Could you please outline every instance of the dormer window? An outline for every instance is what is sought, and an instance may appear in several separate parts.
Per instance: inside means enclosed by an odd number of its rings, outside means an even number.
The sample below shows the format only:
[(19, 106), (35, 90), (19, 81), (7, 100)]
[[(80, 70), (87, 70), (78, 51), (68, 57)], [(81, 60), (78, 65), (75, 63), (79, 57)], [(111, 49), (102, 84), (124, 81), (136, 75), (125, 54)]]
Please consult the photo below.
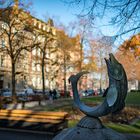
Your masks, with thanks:
[(34, 19), (34, 26), (38, 25), (37, 24), (37, 23)]
[(50, 27), (48, 25), (46, 31), (49, 32), (50, 31)]
[(39, 25), (39, 29), (41, 29), (41, 22)]
[(43, 26), (43, 30), (45, 31), (46, 30), (46, 26)]

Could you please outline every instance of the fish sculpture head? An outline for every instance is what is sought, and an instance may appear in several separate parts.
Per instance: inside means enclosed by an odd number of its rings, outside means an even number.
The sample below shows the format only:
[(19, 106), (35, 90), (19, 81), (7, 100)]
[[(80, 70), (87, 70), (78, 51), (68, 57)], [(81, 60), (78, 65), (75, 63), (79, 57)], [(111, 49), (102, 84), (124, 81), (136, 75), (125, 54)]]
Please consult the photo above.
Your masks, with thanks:
[(122, 66), (116, 59), (113, 54), (109, 54), (109, 59), (106, 59), (105, 57), (106, 65), (107, 63), (108, 73), (109, 77), (110, 77), (116, 80), (120, 80), (124, 77), (123, 76), (124, 71)]

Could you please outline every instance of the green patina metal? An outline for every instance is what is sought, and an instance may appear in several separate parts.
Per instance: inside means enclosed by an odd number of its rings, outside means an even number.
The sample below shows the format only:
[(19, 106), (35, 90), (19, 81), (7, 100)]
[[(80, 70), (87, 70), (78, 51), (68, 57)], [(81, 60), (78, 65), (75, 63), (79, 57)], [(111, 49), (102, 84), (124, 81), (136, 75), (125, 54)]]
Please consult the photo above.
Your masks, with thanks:
[(78, 108), (86, 115), (92, 117), (101, 117), (110, 113), (114, 113), (120, 110), (122, 110), (125, 105), (125, 100), (127, 93), (127, 79), (126, 74), (122, 65), (117, 61), (113, 55), (113, 54), (108, 55), (110, 56), (109, 59), (105, 59), (107, 65), (109, 80), (109, 86), (106, 90), (104, 94), (105, 98), (103, 103), (100, 105), (94, 107), (90, 107), (81, 102), (79, 96), (77, 88), (77, 85), (78, 81), (82, 75), (88, 73), (86, 72), (81, 72), (76, 75), (72, 75), (69, 79), (72, 85), (72, 86), (74, 101)]
[(120, 133), (114, 131), (104, 126), (98, 117), (101, 117), (106, 115), (110, 113), (115, 113), (123, 109), (125, 105), (125, 100), (127, 93), (127, 89), (128, 87), (126, 74), (122, 65), (117, 61), (113, 55), (114, 54), (109, 54), (109, 59), (105, 59), (108, 71), (109, 82), (109, 86), (106, 90), (103, 96), (105, 97), (103, 103), (99, 105), (94, 107), (90, 107), (81, 102), (78, 92), (78, 88), (77, 87), (78, 81), (82, 75), (89, 73), (87, 72), (81, 72), (75, 75), (72, 75), (69, 79), (72, 85), (73, 94), (74, 100), (74, 102), (76, 105), (86, 116), (82, 118), (79, 122), (76, 127), (68, 129), (63, 131), (54, 138), (53, 140), (103, 140), (128, 140), (128, 138), (124, 135)]

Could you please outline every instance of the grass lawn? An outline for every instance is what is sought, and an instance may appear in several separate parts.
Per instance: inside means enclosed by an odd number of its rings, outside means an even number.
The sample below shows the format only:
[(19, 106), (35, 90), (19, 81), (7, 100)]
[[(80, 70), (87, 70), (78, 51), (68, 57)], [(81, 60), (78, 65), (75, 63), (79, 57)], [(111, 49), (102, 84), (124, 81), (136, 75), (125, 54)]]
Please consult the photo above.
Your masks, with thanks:
[[(129, 133), (140, 134), (140, 120), (135, 123), (136, 124), (130, 125), (122, 124), (110, 123), (104, 124), (105, 126), (114, 130), (118, 132), (125, 133)], [(68, 124), (68, 125), (70, 128), (75, 126), (78, 122), (77, 120), (70, 120)]]
[[(73, 108), (71, 107), (74, 106), (73, 99), (67, 98), (65, 99), (55, 100), (54, 103), (50, 104), (44, 108), (42, 108), (42, 110), (47, 111), (57, 111), (65, 109), (63, 110), (67, 111), (67, 107), (69, 111), (69, 108)], [(132, 93), (128, 93), (126, 100), (126, 105), (129, 105), (140, 106), (140, 93), (135, 93), (136, 92)], [(85, 98), (80, 99), (87, 104), (99, 104), (105, 99), (101, 96), (95, 96), (91, 97), (92, 96)]]
[(115, 130), (122, 133), (133, 133), (140, 134), (140, 120), (138, 121), (134, 124), (132, 125), (118, 124), (110, 123), (106, 124), (106, 126)]
[[(126, 105), (133, 105), (136, 106), (134, 105), (139, 106), (140, 104), (140, 93), (136, 92), (131, 92), (127, 94), (126, 101)], [(101, 96), (94, 96), (93, 98), (89, 97), (91, 98), (83, 98), (82, 101), (85, 101), (87, 103), (93, 102), (94, 103), (99, 103), (103, 101), (101, 100), (105, 99)]]
[[(41, 110), (48, 111), (65, 111), (70, 113), (68, 114), (72, 114), (75, 115), (77, 113), (74, 109), (73, 104), (73, 99), (69, 99), (71, 98), (67, 99), (64, 99), (56, 100), (51, 104), (50, 104), (47, 106), (41, 108)], [(126, 133), (135, 133), (140, 134), (140, 120), (136, 122), (132, 125), (121, 124), (113, 123), (107, 123), (104, 125), (115, 130), (119, 132)], [(128, 93), (126, 100), (126, 106), (131, 106), (138, 107), (139, 109), (140, 105), (140, 93), (132, 92), (134, 93), (130, 92), (132, 93)], [(81, 100), (87, 104), (93, 103), (91, 104), (98, 104), (100, 103), (105, 99), (101, 96), (96, 96), (92, 97), (82, 98)], [(70, 119), (68, 124), (70, 128), (71, 127), (72, 127), (76, 125), (78, 121), (77, 119)]]
[(129, 105), (138, 105), (139, 107), (140, 103), (140, 93), (136, 92), (132, 92), (128, 93), (128, 94), (126, 98), (126, 104)]

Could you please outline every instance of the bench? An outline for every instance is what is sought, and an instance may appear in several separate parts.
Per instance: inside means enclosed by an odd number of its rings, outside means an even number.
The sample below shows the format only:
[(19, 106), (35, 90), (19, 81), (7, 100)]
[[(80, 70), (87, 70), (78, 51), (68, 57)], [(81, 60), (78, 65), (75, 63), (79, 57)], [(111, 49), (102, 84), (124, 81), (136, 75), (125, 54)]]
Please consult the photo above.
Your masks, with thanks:
[(18, 130), (25, 130), (38, 132), (53, 133), (57, 133), (63, 129), (68, 127), (68, 123), (67, 119), (68, 113), (64, 112), (45, 112), (41, 111), (23, 110), (0, 110), (0, 128), (6, 128)]

